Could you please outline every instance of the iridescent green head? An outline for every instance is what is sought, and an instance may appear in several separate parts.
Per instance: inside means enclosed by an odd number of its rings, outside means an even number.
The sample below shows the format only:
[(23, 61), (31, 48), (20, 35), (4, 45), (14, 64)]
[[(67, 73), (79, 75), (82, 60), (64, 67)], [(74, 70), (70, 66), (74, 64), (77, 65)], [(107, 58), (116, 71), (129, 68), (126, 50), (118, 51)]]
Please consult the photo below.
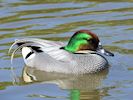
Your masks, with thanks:
[(74, 53), (78, 51), (89, 50), (93, 50), (94, 51), (98, 48), (99, 40), (97, 36), (93, 33), (88, 30), (79, 30), (81, 31), (77, 31), (71, 38), (66, 46), (64, 47), (63, 48), (68, 51)]

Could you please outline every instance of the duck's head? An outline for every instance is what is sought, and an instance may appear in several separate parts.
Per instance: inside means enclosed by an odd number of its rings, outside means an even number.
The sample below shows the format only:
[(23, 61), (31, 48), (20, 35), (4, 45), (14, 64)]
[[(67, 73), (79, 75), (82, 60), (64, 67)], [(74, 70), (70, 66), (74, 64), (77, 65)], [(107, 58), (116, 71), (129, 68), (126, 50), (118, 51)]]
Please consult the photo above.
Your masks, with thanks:
[(103, 48), (97, 35), (88, 30), (80, 30), (76, 32), (75, 33), (70, 39), (67, 45), (62, 48), (70, 52), (75, 53), (80, 51), (84, 51), (88, 50), (93, 51), (100, 52), (106, 55), (110, 56), (114, 56), (114, 54), (104, 49)]

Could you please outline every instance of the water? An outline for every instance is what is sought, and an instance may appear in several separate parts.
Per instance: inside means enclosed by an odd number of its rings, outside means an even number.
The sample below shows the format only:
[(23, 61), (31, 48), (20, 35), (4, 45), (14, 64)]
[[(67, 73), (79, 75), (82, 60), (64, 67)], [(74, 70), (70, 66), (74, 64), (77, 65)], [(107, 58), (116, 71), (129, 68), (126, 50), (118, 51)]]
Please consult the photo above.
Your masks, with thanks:
[[(28, 100), (32, 99), (37, 100), (80, 100), (78, 99), (85, 100), (132, 100), (133, 96), (133, 78), (132, 80), (133, 72), (133, 9), (133, 4), (132, 0), (110, 0), (112, 1), (104, 0), (87, 0), (51, 0), (1, 0), (0, 3), (0, 98), (4, 100)], [(17, 54), (13, 62), (14, 64), (14, 70), (17, 80), (17, 81), (13, 86), (12, 73), (10, 67), (10, 57), (7, 53), (10, 46), (16, 38), (29, 37), (33, 37), (58, 41), (59, 40), (65, 42), (66, 42), (71, 35), (76, 31), (82, 29), (87, 29), (91, 30), (99, 36), (102, 43), (106, 48), (114, 52), (115, 56), (116, 57), (108, 58), (111, 66), (109, 70), (99, 73), (91, 75), (74, 76), (55, 73), (46, 73), (31, 69), (25, 66), (21, 55)]]

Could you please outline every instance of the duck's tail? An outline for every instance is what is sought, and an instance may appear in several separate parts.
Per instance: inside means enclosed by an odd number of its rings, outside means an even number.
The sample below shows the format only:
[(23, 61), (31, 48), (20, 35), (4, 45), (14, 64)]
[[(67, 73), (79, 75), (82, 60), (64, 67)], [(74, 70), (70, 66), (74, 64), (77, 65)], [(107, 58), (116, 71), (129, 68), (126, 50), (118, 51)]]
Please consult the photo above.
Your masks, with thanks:
[(19, 40), (15, 40), (15, 41), (11, 46), (8, 52), (9, 53), (11, 53), (11, 51), (16, 44), (17, 46), (16, 50), (15, 48), (11, 55), (11, 64), (12, 62), (15, 54), (18, 50), (22, 50), (22, 55), (24, 59), (26, 59), (32, 57), (35, 52), (39, 53), (42, 52), (44, 52), (40, 49), (41, 47), (40, 48), (41, 44), (35, 42), (31, 39), (32, 40), (25, 39), (21, 39)]
[(58, 49), (63, 46), (64, 46), (64, 43), (60, 42), (51, 41), (47, 40), (36, 39), (32, 38), (25, 38), (23, 39), (19, 39), (15, 40), (15, 41), (11, 46), (8, 53), (11, 53), (11, 51), (14, 47), (15, 46), (17, 45), (17, 48), (12, 52), (11, 59), (11, 63), (12, 63), (15, 53), (19, 50), (23, 51), (22, 52), (22, 56), (23, 54), (24, 61), (28, 61), (26, 60), (32, 58), (35, 54), (42, 53), (46, 54), (53, 58), (57, 60), (62, 60), (66, 59), (66, 55), (69, 55), (65, 53), (67, 52), (62, 51), (64, 50)]

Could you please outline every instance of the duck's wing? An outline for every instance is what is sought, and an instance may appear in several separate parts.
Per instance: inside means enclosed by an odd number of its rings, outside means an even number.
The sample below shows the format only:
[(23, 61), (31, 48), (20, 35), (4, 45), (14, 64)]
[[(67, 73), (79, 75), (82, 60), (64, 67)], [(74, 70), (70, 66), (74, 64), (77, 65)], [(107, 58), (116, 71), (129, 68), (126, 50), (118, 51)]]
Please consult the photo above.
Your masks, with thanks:
[[(14, 46), (15, 45), (19, 46), (17, 47), (19, 48), (15, 49), (12, 55), (14, 55), (14, 54), (17, 50), (22, 49), (22, 52), (23, 57), (26, 58), (33, 54), (33, 53), (38, 54), (42, 53), (47, 55), (45, 56), (47, 60), (47, 56), (51, 57), (53, 59), (61, 61), (71, 61), (72, 59), (72, 57), (70, 53), (62, 49), (59, 49), (64, 46), (64, 43), (60, 42), (58, 42), (46, 40), (31, 38), (25, 38), (23, 39), (19, 39), (15, 40), (14, 44), (10, 47), (9, 51), (10, 53), (10, 51)], [(26, 47), (25, 49), (23, 50), (23, 48)], [(25, 52), (24, 50), (27, 50), (26, 49), (28, 50), (26, 51)], [(23, 54), (23, 51), (24, 51), (24, 52)], [(29, 51), (28, 49), (29, 48)]]

